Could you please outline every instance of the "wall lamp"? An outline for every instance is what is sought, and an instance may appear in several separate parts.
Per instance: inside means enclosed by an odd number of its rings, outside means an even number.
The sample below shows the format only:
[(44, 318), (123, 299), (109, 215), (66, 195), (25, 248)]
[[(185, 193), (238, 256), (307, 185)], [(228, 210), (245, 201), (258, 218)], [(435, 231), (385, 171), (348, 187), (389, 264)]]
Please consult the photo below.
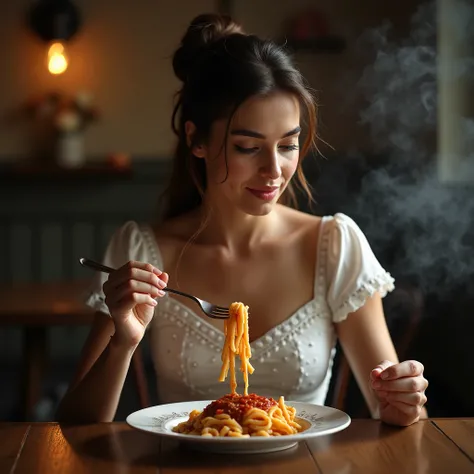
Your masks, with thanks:
[(46, 64), (48, 69), (51, 74), (58, 75), (65, 72), (69, 63), (69, 59), (66, 47), (66, 43), (77, 33), (81, 25), (81, 17), (78, 9), (71, 0), (36, 0), (29, 9), (27, 18), (30, 29), (43, 41), (47, 44)]

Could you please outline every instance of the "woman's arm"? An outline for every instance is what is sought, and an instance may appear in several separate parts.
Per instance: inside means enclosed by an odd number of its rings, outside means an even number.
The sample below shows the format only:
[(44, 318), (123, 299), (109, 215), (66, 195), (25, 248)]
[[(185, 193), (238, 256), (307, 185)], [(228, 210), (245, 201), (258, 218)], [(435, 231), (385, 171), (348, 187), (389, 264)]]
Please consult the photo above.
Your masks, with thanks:
[(77, 370), (67, 392), (58, 407), (57, 416), (58, 421), (86, 423), (90, 422), (113, 421), (118, 405), (124, 383), (135, 347), (131, 346), (126, 347), (121, 345), (114, 340), (114, 325), (112, 319), (107, 315), (97, 312), (90, 332), (83, 349)]
[(144, 262), (130, 261), (111, 273), (103, 286), (106, 304), (111, 316), (98, 312), (82, 354), (78, 370), (68, 391), (61, 402), (58, 412), (59, 421), (89, 422), (112, 421), (115, 415), (120, 397), (133, 353), (144, 336), (147, 327), (153, 317), (158, 298), (166, 294), (162, 290), (167, 284), (169, 275)]
[[(384, 402), (401, 397), (402, 402), (414, 403), (417, 408), (426, 401), (424, 390), (423, 366), (419, 363), (404, 362), (400, 365), (386, 322), (383, 310), (381, 295), (377, 293), (365, 303), (363, 307), (351, 314), (343, 321), (336, 324), (336, 331), (345, 355), (373, 417), (382, 419), (386, 411)], [(377, 379), (383, 385), (380, 397), (373, 388), (373, 383)], [(384, 371), (391, 376), (389, 381), (380, 380), (380, 376)], [(423, 407), (419, 414), (422, 418), (427, 416), (426, 411)], [(410, 374), (406, 373), (407, 367), (414, 371)], [(413, 379), (409, 385), (406, 379), (411, 377)], [(396, 404), (391, 403), (391, 412)], [(404, 379), (402, 386), (398, 381)], [(393, 415), (390, 411), (390, 421)], [(385, 396), (386, 392), (391, 395)]]

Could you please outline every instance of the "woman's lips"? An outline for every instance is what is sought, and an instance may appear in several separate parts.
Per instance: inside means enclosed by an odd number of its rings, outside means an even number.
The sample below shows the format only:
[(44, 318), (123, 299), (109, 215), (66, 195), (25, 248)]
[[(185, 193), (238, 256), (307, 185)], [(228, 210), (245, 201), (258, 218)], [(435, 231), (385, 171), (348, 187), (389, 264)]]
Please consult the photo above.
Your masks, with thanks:
[(274, 199), (277, 195), (279, 190), (279, 187), (270, 187), (266, 188), (258, 189), (251, 188), (247, 188), (248, 191), (258, 198), (265, 201), (270, 201)]

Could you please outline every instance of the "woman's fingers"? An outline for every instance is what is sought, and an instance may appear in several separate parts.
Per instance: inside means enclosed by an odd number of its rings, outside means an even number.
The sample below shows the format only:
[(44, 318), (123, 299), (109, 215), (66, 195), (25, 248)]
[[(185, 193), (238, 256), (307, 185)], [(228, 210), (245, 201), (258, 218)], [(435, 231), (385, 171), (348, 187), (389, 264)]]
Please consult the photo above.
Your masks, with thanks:
[(152, 306), (156, 306), (157, 302), (155, 299), (148, 294), (144, 293), (131, 292), (126, 292), (122, 297), (114, 301), (109, 301), (106, 297), (106, 303), (109, 308), (118, 314), (127, 312), (133, 309), (136, 305), (146, 304)]
[(416, 377), (406, 377), (395, 380), (388, 380), (388, 381), (379, 379), (372, 381), (372, 387), (377, 390), (391, 392), (422, 392), (427, 389), (428, 384), (427, 380), (422, 376), (418, 376)]
[(130, 261), (109, 275), (109, 279), (104, 283), (103, 287), (106, 298), (105, 302), (109, 308), (121, 313), (129, 311), (139, 304), (145, 304), (155, 306), (156, 302), (154, 298), (161, 297), (166, 294), (163, 290), (167, 284), (169, 276), (149, 263)]
[(130, 262), (118, 270), (110, 275), (108, 280), (104, 285), (104, 289), (111, 290), (121, 285), (125, 282), (131, 280), (146, 282), (160, 289), (164, 288), (166, 286), (166, 282), (161, 277), (163, 273), (151, 265), (140, 262)]
[(426, 403), (427, 399), (426, 395), (422, 392), (415, 392), (411, 393), (401, 392), (377, 392), (378, 396), (384, 400), (391, 403), (398, 402), (410, 405), (417, 406), (422, 406)]
[(371, 371), (370, 376), (370, 380), (373, 381), (379, 378), (380, 374), (384, 372), (387, 368), (395, 365), (397, 365), (392, 362), (387, 360), (385, 360), (381, 362)]
[(146, 294), (150, 295), (152, 299), (156, 297), (161, 297), (165, 295), (165, 292), (159, 289), (154, 285), (147, 282), (135, 280), (127, 280), (119, 286), (110, 292), (106, 296), (106, 303), (113, 305), (119, 301), (134, 293)]
[(384, 380), (390, 380), (397, 379), (405, 377), (414, 377), (423, 374), (424, 368), (423, 364), (417, 361), (413, 360), (408, 360), (397, 364), (395, 364), (384, 369), (380, 374), (380, 378)]

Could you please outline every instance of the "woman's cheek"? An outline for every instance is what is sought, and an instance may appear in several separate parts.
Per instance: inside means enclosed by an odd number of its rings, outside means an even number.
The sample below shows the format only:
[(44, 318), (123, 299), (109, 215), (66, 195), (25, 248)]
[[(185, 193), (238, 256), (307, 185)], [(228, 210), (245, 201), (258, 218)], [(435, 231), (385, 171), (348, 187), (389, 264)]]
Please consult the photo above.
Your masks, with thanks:
[(299, 160), (300, 159), (296, 158), (285, 164), (285, 171), (286, 179), (289, 181), (296, 172), (298, 167)]

